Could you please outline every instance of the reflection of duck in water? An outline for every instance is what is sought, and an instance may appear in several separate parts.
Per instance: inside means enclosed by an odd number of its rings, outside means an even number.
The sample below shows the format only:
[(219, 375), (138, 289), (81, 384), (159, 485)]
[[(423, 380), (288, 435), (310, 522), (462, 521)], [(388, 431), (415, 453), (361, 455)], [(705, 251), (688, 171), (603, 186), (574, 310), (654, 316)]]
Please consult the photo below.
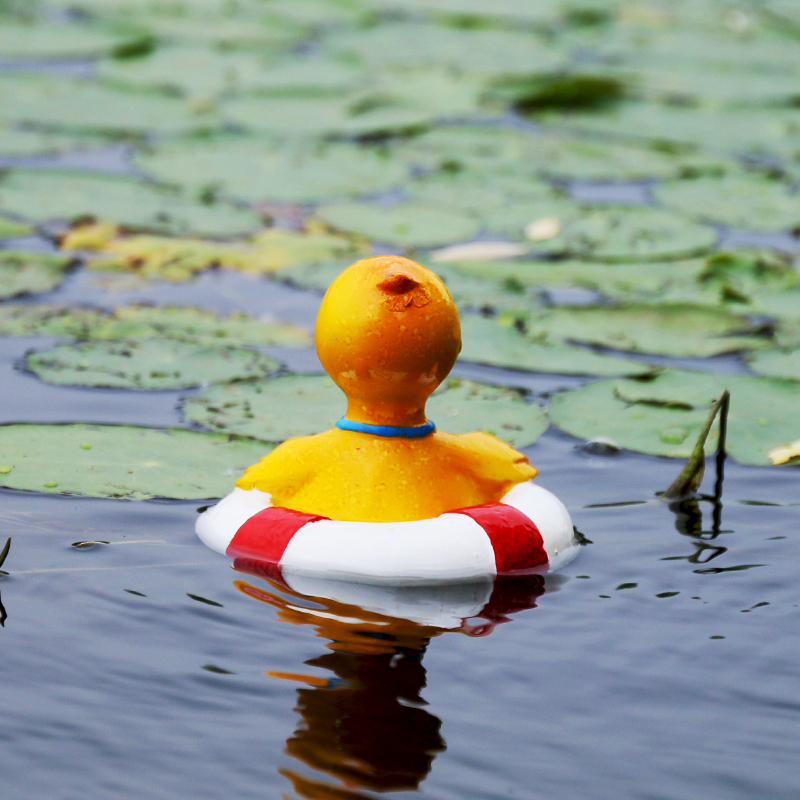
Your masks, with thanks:
[[(298, 625), (313, 624), (319, 637), (327, 639), (330, 652), (305, 662), (309, 667), (331, 671), (332, 678), (273, 672), (269, 676), (301, 682), (296, 709), (303, 719), (287, 742), (286, 752), (314, 770), (339, 780), (342, 786), (333, 785), (328, 779), (291, 769), (282, 770), (299, 796), (313, 800), (356, 800), (369, 797), (361, 791), (415, 790), (429, 773), (435, 755), (445, 749), (440, 720), (425, 709), (421, 693), (426, 684), (422, 656), (431, 639), (450, 629), (473, 635), (487, 635), (498, 622), (508, 621), (508, 613), (535, 606), (535, 600), (544, 590), (544, 577), (535, 575), (498, 580), (496, 586), (480, 584), (427, 587), (369, 587), (366, 599), (357, 585), (316, 581), (317, 596), (306, 597), (269, 578), (266, 589), (242, 580), (234, 582), (240, 591), (277, 609), (280, 620)], [(237, 562), (239, 570), (259, 574), (258, 564)], [(420, 622), (389, 615), (386, 610), (415, 616)], [(369, 602), (370, 610), (351, 602), (353, 595)], [(462, 613), (483, 618), (469, 621), (458, 618)], [(479, 605), (487, 595), (493, 600), (483, 607)], [(348, 603), (329, 597), (348, 597)]]
[(322, 302), (315, 332), (321, 363), (347, 397), (347, 412), (334, 428), (318, 435), (288, 440), (246, 471), (231, 494), (199, 517), (197, 533), (211, 547), (232, 556), (247, 556), (277, 563), (291, 570), (356, 580), (388, 582), (458, 580), (522, 571), (546, 571), (570, 559), (576, 551), (571, 522), (565, 507), (546, 490), (529, 481), (537, 474), (525, 456), (495, 437), (482, 432), (454, 435), (438, 431), (425, 415), (425, 402), (451, 369), (461, 348), (459, 314), (444, 284), (435, 274), (408, 259), (388, 255), (357, 262), (335, 279)]

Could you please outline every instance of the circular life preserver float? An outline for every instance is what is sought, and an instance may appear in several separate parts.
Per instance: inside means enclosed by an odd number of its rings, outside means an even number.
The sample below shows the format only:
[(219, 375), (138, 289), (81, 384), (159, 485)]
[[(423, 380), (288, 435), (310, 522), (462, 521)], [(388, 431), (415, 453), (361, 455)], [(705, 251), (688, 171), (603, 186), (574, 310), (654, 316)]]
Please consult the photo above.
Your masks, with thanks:
[(568, 511), (554, 495), (531, 481), (514, 486), (498, 503), (456, 509), (429, 519), (400, 522), (359, 522), (336, 520), (272, 505), (269, 493), (238, 488), (200, 515), (195, 528), (200, 539), (213, 550), (235, 559), (251, 559), (277, 566), (282, 574), (321, 576), (336, 580), (393, 585), (460, 582), (502, 575), (550, 572), (565, 565), (575, 557), (579, 548)]

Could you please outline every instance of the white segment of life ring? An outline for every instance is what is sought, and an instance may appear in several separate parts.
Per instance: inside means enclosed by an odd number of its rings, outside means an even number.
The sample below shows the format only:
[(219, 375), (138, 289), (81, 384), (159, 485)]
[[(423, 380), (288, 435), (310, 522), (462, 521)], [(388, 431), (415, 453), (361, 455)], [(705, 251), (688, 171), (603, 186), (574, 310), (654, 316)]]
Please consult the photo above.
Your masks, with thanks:
[[(292, 536), (276, 561), (284, 574), (318, 576), (336, 580), (395, 585), (430, 584), (476, 580), (498, 574), (497, 531), (493, 541), (483, 526), (467, 514), (473, 509), (462, 509), (433, 518), (407, 522), (359, 522), (316, 519), (301, 525)], [(560, 568), (574, 558), (578, 549), (569, 512), (551, 492), (531, 481), (513, 487), (502, 499), (501, 504), (515, 509), (533, 522), (540, 535), (547, 561), (536, 571), (546, 572)], [(261, 491), (236, 489), (200, 516), (195, 527), (199, 538), (213, 550), (228, 555), (232, 543), (247, 522), (265, 509), (272, 508), (270, 495)]]

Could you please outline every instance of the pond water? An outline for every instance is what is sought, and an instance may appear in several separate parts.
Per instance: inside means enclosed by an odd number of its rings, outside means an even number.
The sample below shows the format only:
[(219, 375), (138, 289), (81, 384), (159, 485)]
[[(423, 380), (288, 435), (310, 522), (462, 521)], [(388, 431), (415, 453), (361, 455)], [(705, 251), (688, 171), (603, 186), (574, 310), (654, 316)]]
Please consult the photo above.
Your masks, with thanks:
[[(554, 396), (607, 376), (642, 375), (649, 365), (683, 381), (677, 395), (605, 396), (611, 432), (630, 450), (587, 445), (562, 418), (524, 451), (539, 470), (537, 481), (564, 501), (583, 539), (578, 557), (557, 574), (403, 590), (307, 580), (291, 588), (206, 549), (193, 529), (208, 500), (116, 500), (62, 495), (41, 464), (32, 492), (0, 488), (0, 546), (12, 539), (0, 576), (0, 787), (3, 800), (299, 800), (365, 800), (383, 795), (451, 800), (796, 800), (800, 795), (800, 604), (799, 455), (787, 466), (769, 466), (768, 451), (799, 438), (800, 365), (798, 5), (780, 0), (477, 2), (470, 0), (186, 0), (168, 3), (119, 0), (0, 0), (0, 322), (13, 331), (16, 308), (61, 303), (77, 316), (139, 303), (244, 313), (256, 319), (212, 322), (191, 308), (116, 337), (153, 336), (172, 348), (198, 324), (197, 347), (224, 341), (276, 358), (285, 373), (320, 374), (316, 353), (280, 328), (282, 346), (259, 345), (258, 319), (313, 328), (320, 290), (344, 264), (366, 254), (403, 253), (440, 269), (464, 314), (488, 337), (475, 363), (456, 363), (455, 377), (526, 390), (530, 401), (546, 407)], [(183, 402), (209, 387), (157, 391), (63, 385), (26, 369), (25, 354), (98, 334), (88, 323), (53, 335), (0, 336), (0, 424), (33, 422), (176, 427), (257, 435), (243, 418), (194, 424), (183, 417)], [(704, 412), (692, 397), (699, 375), (668, 368), (719, 374), (737, 383), (728, 440), (753, 467), (728, 459), (718, 474), (711, 458), (698, 495), (672, 504), (661, 499), (683, 461), (654, 456), (694, 440)], [(120, 446), (120, 464), (99, 460), (95, 496), (117, 491), (107, 473), (127, 470), (129, 453)], [(16, 448), (2, 441), (0, 477), (16, 487), (19, 430)], [(111, 273), (94, 270), (86, 247), (119, 256)], [(650, 420), (675, 407), (694, 414), (685, 428)], [(625, 430), (627, 403), (640, 403), (639, 422)], [(520, 424), (536, 410), (513, 395)], [(55, 467), (78, 459), (53, 445)], [(506, 369), (539, 358), (540, 372)], [(759, 368), (758, 353), (784, 361)], [(290, 419), (292, 402), (274, 416)]]
[[(800, 706), (796, 667), (800, 553), (796, 472), (792, 467), (759, 469), (727, 462), (721, 496), (714, 500), (714, 471), (710, 464), (699, 502), (670, 507), (655, 496), (673, 480), (680, 462), (631, 453), (591, 454), (575, 440), (552, 429), (525, 452), (540, 470), (540, 482), (563, 499), (588, 543), (573, 563), (556, 575), (495, 587), (496, 612), (461, 622), (458, 609), (479, 609), (488, 592), (483, 585), (419, 591), (403, 598), (378, 592), (359, 608), (347, 586), (321, 587), (329, 599), (300, 597), (263, 578), (233, 571), (228, 561), (205, 548), (193, 534), (197, 502), (125, 502), (2, 491), (0, 533), (13, 539), (0, 588), (5, 619), (2, 636), (2, 777), (14, 798), (264, 798), (268, 797), (365, 798), (382, 791), (436, 798), (617, 798), (668, 799), (797, 798)], [(132, 392), (47, 386), (13, 366), (40, 337), (2, 339), (2, 420), (74, 420), (183, 425), (176, 404), (183, 392)], [(225, 310), (279, 310), (306, 323), (319, 298), (260, 281), (218, 273), (160, 296), (162, 301), (187, 302)], [(491, 377), (543, 393), (583, 380), (494, 370)], [(80, 273), (48, 299), (67, 300), (79, 289), (101, 306), (131, 300), (91, 286)], [(392, 604), (413, 618), (438, 624), (400, 621), (375, 612)]]

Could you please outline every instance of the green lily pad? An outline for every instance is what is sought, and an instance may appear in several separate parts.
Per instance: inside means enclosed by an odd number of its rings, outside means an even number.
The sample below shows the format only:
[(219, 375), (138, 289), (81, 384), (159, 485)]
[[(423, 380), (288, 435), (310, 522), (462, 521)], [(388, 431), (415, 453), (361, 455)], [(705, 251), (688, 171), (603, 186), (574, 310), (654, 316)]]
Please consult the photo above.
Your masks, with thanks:
[(4, 251), (0, 249), (0, 300), (26, 294), (44, 293), (53, 289), (61, 283), (67, 269), (74, 260), (70, 257), (41, 253)]
[(406, 193), (412, 201), (468, 213), (481, 220), (484, 227), (494, 233), (520, 238), (529, 223), (542, 217), (570, 218), (581, 214), (581, 207), (542, 179), (519, 170), (517, 174), (467, 169), (451, 170), (447, 167), (405, 184)]
[(308, 136), (320, 137), (338, 135), (362, 136), (386, 132), (406, 132), (423, 128), (432, 122), (442, 112), (421, 101), (411, 102), (403, 99), (367, 92), (342, 97), (318, 96), (274, 96), (258, 94), (237, 97), (226, 101), (221, 107), (221, 112), (226, 120), (251, 132), (289, 137)]
[(31, 233), (33, 229), (31, 225), (19, 222), (0, 216), (0, 239), (21, 236)]
[(590, 109), (600, 109), (615, 105), (626, 95), (626, 85), (613, 75), (588, 72), (558, 71), (553, 73), (541, 73), (502, 75), (491, 80), (489, 97), (508, 104), (514, 110), (526, 115), (534, 115), (550, 109), (558, 109), (566, 111)]
[(53, 219), (72, 220), (86, 215), (105, 220), (162, 232), (177, 233), (192, 231), (209, 235), (225, 235), (250, 232), (262, 226), (258, 216), (250, 210), (219, 203), (208, 205), (191, 202), (175, 192), (126, 179), (97, 176), (82, 176), (63, 173), (13, 172), (0, 180), (0, 207), (25, 217), (41, 221)]
[(242, 314), (220, 315), (207, 310), (188, 306), (163, 306), (139, 305), (121, 306), (111, 313), (97, 309), (41, 304), (35, 305), (0, 303), (0, 335), (34, 335), (69, 336), (83, 340), (90, 339), (105, 340), (159, 338), (171, 339), (209, 346), (268, 345), (305, 347), (311, 344), (311, 337), (305, 329), (289, 323), (258, 319)]
[[(796, 413), (800, 399), (800, 383), (743, 375), (720, 375), (670, 369), (649, 381), (623, 380), (604, 380), (554, 397), (549, 413), (553, 423), (566, 432), (585, 440), (606, 435), (627, 449), (650, 454), (686, 458), (690, 454), (710, 407), (724, 388), (729, 389), (731, 396), (727, 435), (727, 450), (738, 463), (759, 465), (770, 464), (767, 454), (776, 447), (800, 438), (800, 416)], [(714, 430), (709, 438), (707, 450), (715, 448), (718, 433)]]
[(535, 4), (525, 0), (496, 0), (490, 4), (480, 0), (363, 0), (367, 6), (383, 10), (432, 14), (435, 13), (469, 17), (488, 18), (498, 17), (504, 19), (544, 22), (555, 22), (563, 4), (552, 0), (539, 0)]
[(75, 136), (35, 130), (17, 129), (4, 125), (0, 125), (0, 155), (7, 157), (27, 156), (60, 151), (70, 149), (102, 144), (107, 141), (99, 137), (95, 139), (88, 136)]
[(760, 331), (757, 325), (724, 309), (679, 304), (671, 305), (666, 304), (654, 306), (638, 305), (624, 306), (558, 307), (531, 318), (528, 324), (530, 335), (545, 340), (556, 341), (563, 340), (602, 346), (619, 350), (675, 357), (705, 357), (734, 351), (759, 349), (769, 344), (766, 339), (753, 335)]
[(308, 96), (330, 94), (338, 94), (353, 89), (363, 81), (364, 75), (354, 64), (332, 57), (325, 53), (304, 53), (285, 58), (263, 65), (261, 70), (252, 81), (258, 92), (263, 94)]
[(642, 146), (638, 147), (621, 143), (578, 138), (551, 137), (542, 135), (542, 145), (539, 155), (540, 169), (545, 174), (560, 178), (569, 178), (587, 181), (621, 181), (648, 178), (671, 178), (697, 174), (717, 174), (733, 167), (732, 162), (721, 156), (703, 153), (667, 153), (652, 147)]
[(50, 127), (67, 132), (87, 132), (117, 135), (135, 133), (143, 135), (153, 131), (164, 132), (185, 132), (219, 126), (219, 119), (214, 104), (200, 103), (192, 104), (182, 99), (155, 93), (124, 91), (93, 82), (33, 76), (0, 76), (0, 120), (6, 123), (26, 123)]
[(226, 101), (222, 107), (222, 114), (226, 120), (251, 132), (284, 136), (323, 136), (339, 131), (348, 118), (346, 101), (339, 97), (277, 97), (250, 95), (237, 97)]
[(287, 283), (298, 288), (317, 291), (317, 292), (324, 293), (336, 277), (354, 261), (351, 259), (340, 259), (314, 264), (304, 264), (288, 267), (275, 271), (271, 276), (276, 280)]
[(277, 16), (264, 14), (262, 10), (250, 9), (256, 13), (242, 14), (227, 14), (222, 3), (213, 9), (194, 9), (200, 13), (186, 14), (162, 13), (162, 9), (154, 8), (152, 13), (143, 16), (140, 10), (135, 11), (134, 21), (137, 28), (146, 30), (160, 40), (222, 50), (251, 50), (261, 53), (286, 51), (309, 34), (307, 28)]
[(45, 22), (41, 20), (26, 22), (4, 19), (0, 29), (0, 58), (66, 58), (84, 56), (97, 56), (112, 52), (118, 46), (125, 43), (124, 38), (103, 29), (82, 24), (65, 22)]
[(630, 142), (650, 145), (669, 153), (690, 152), (702, 146), (712, 151), (758, 155), (768, 155), (794, 158), (800, 149), (800, 111), (789, 108), (736, 108), (633, 102), (628, 102), (611, 112), (599, 113), (575, 113), (563, 118), (553, 115), (553, 125)]
[[(364, 5), (358, 0), (298, 0), (270, 0), (265, 7), (269, 12), (297, 22), (315, 25), (327, 25), (347, 23), (358, 23), (364, 14)], [(259, 7), (265, 8), (262, 2)]]
[(656, 190), (656, 197), (665, 205), (702, 218), (716, 221), (734, 227), (750, 230), (792, 230), (800, 227), (800, 196), (786, 183), (751, 173), (743, 173), (716, 178), (710, 177), (673, 181), (659, 186)]
[[(577, 257), (602, 261), (658, 261), (684, 259), (707, 252), (717, 241), (717, 233), (713, 228), (692, 221), (681, 214), (647, 207), (631, 206), (627, 207), (588, 207), (569, 212), (562, 222), (560, 235), (536, 244), (540, 252), (569, 254)], [(562, 220), (557, 211), (553, 215)], [(545, 212), (540, 216), (551, 216)]]
[[(675, 287), (691, 286), (695, 296), (698, 277), (704, 273), (706, 263), (701, 259), (694, 259), (664, 262), (624, 263), (612, 263), (572, 260), (568, 259), (552, 261), (521, 259), (506, 259), (486, 262), (476, 261), (452, 262), (448, 264), (453, 272), (502, 282), (507, 286), (523, 290), (527, 287), (550, 288), (580, 288), (598, 291), (610, 299), (632, 302), (639, 301), (658, 302)], [(718, 295), (714, 294), (714, 303)]]
[(526, 176), (530, 179), (539, 174), (584, 180), (628, 180), (640, 178), (671, 178), (683, 175), (721, 171), (733, 165), (723, 157), (694, 153), (667, 153), (652, 147), (550, 134), (491, 125), (443, 125), (400, 145), (400, 154), (427, 169), (449, 169), (451, 174), (472, 171), (480, 173), (485, 181), (492, 173), (513, 176)]
[(268, 320), (261, 320), (238, 313), (225, 316), (204, 309), (188, 306), (131, 305), (117, 308), (110, 317), (88, 330), (87, 335), (94, 339), (166, 338), (208, 345), (238, 346), (243, 345), (274, 345), (304, 347), (312, 344), (312, 338), (306, 329), (292, 324)]
[(493, 319), (489, 319), (465, 313), (461, 318), (462, 339), (463, 345), (459, 360), (543, 373), (579, 375), (611, 375), (634, 376), (651, 374), (654, 368), (640, 361), (601, 353), (559, 342), (534, 341), (517, 330), (512, 324), (504, 325)]
[(265, 375), (275, 371), (280, 365), (272, 359), (244, 348), (224, 348), (174, 340), (145, 339), (136, 340), (63, 344), (44, 350), (33, 351), (26, 356), (26, 366), (46, 382), (62, 385), (74, 385), (136, 389), (178, 389)]
[(311, 435), (330, 428), (345, 412), (346, 402), (343, 394), (328, 376), (304, 376), (291, 375), (258, 382), (227, 384), (212, 387), (186, 399), (182, 408), (185, 420), (212, 430), (234, 432), (249, 436), (258, 431), (258, 438), (276, 442), (297, 436)]
[(768, 350), (760, 353), (748, 354), (746, 359), (753, 371), (760, 376), (800, 381), (800, 349), (793, 350)]
[(269, 274), (283, 267), (321, 262), (345, 254), (365, 256), (365, 242), (330, 233), (306, 233), (278, 227), (266, 229), (246, 241), (216, 242), (185, 237), (170, 237), (141, 234), (114, 239), (107, 243), (96, 257), (89, 261), (88, 268), (106, 271), (132, 272), (138, 276), (177, 282), (188, 281), (197, 273), (214, 266), (254, 275)]
[(523, 393), (513, 389), (497, 387), (466, 380), (448, 379), (431, 397), (427, 406), (427, 413), (443, 431), (454, 433), (466, 433), (476, 430), (484, 430), (518, 448), (533, 445), (549, 426), (545, 411), (538, 405), (526, 402)]
[(146, 499), (158, 497), (195, 500), (221, 497), (228, 493), (244, 468), (257, 461), (271, 449), (271, 445), (252, 439), (224, 434), (211, 434), (176, 428), (159, 429), (128, 426), (81, 424), (55, 425), (23, 424), (0, 425), (0, 461), (12, 469), (0, 476), (0, 485), (11, 489), (121, 499)]
[(515, 128), (492, 125), (467, 125), (444, 124), (398, 144), (399, 151), (403, 157), (427, 169), (448, 169), (451, 174), (470, 169), (484, 174), (488, 171), (509, 172), (524, 165), (536, 148), (537, 134)]
[(374, 193), (401, 183), (406, 176), (406, 169), (401, 162), (379, 149), (343, 143), (318, 144), (314, 147), (291, 148), (268, 141), (239, 137), (228, 137), (222, 139), (172, 143), (160, 146), (153, 154), (139, 157), (138, 161), (146, 171), (159, 180), (186, 186), (196, 193), (208, 187), (250, 201), (269, 200), (287, 202), (315, 200)]
[(257, 92), (265, 96), (335, 96), (354, 88), (363, 81), (364, 75), (353, 66), (321, 54), (299, 58), (287, 58), (269, 50), (263, 51), (207, 49), (195, 46), (175, 46), (161, 48), (147, 58), (122, 61), (106, 60), (98, 65), (98, 75), (107, 81), (142, 88), (177, 92), (188, 95), (212, 97), (223, 92)]
[(478, 232), (480, 226), (478, 220), (466, 214), (434, 206), (414, 203), (399, 203), (390, 208), (364, 203), (352, 203), (323, 206), (316, 211), (318, 217), (336, 229), (361, 234), (375, 241), (406, 247), (423, 247), (451, 243), (471, 238)]
[(448, 265), (432, 264), (431, 269), (436, 272), (446, 285), (455, 303), (460, 309), (491, 310), (499, 313), (508, 312), (516, 316), (523, 316), (528, 313), (540, 310), (542, 306), (541, 298), (527, 287), (510, 281), (482, 279), (456, 271)]
[(106, 60), (99, 63), (97, 68), (98, 76), (112, 84), (120, 84), (132, 87), (184, 94), (190, 96), (213, 96), (225, 91), (248, 91), (259, 87), (259, 77), (264, 73), (265, 61), (263, 55), (238, 51), (222, 51), (197, 47), (184, 46), (163, 47), (145, 58), (118, 60)]
[(760, 313), (775, 317), (795, 317), (800, 306), (800, 274), (795, 269), (789, 256), (766, 250), (742, 248), (738, 250), (713, 252), (706, 257), (703, 267), (692, 280), (676, 280), (662, 294), (662, 298), (697, 303), (726, 306), (750, 313)]
[(562, 67), (569, 58), (564, 51), (528, 31), (484, 30), (463, 30), (436, 25), (409, 22), (382, 24), (366, 30), (352, 30), (329, 36), (326, 43), (331, 52), (340, 53), (359, 60), (366, 68), (439, 65), (465, 72), (485, 73), (550, 71)]
[[(345, 411), (346, 402), (342, 393), (327, 376), (285, 376), (264, 381), (221, 385), (210, 388), (186, 400), (183, 409), (185, 419), (211, 429), (236, 432), (248, 435), (257, 430), (261, 438), (273, 441), (281, 441), (296, 436), (311, 435), (330, 428)], [(518, 447), (534, 443), (547, 427), (544, 411), (539, 406), (526, 403), (519, 391), (452, 379), (445, 382), (430, 399), (427, 408), (428, 414), (442, 430), (454, 433), (483, 429)]]
[(25, 304), (3, 303), (0, 306), (0, 335), (11, 336), (29, 336), (34, 335), (65, 336), (85, 338), (92, 327), (102, 324), (107, 318), (101, 310), (85, 308), (71, 308), (64, 306), (45, 304)]

